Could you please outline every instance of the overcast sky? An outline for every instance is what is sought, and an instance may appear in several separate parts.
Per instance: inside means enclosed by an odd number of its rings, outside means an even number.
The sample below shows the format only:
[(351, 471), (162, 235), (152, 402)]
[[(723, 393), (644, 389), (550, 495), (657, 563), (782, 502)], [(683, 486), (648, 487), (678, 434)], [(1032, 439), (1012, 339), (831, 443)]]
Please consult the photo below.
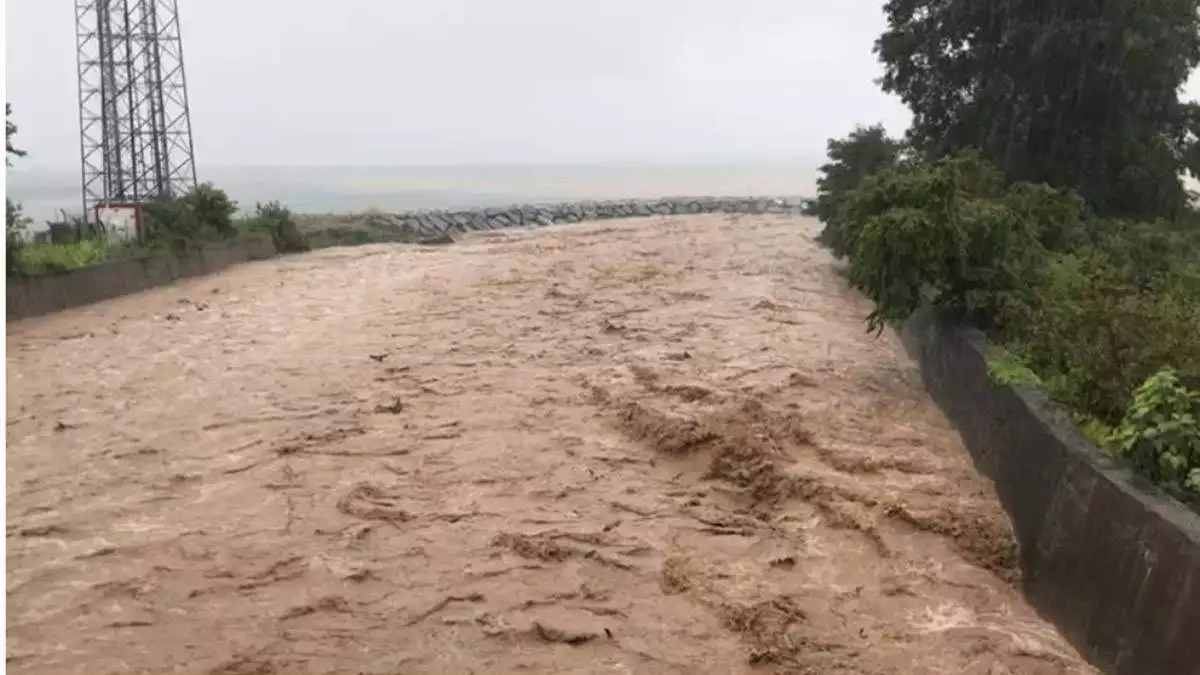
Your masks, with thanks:
[[(810, 162), (823, 156), (825, 138), (846, 133), (856, 122), (884, 122), (894, 133), (904, 130), (910, 117), (898, 101), (879, 92), (873, 80), (881, 73), (870, 46), (883, 27), (882, 0), (306, 0), (179, 0), (198, 162), (208, 166), (269, 165), (350, 165), (724, 161), (765, 159)], [(79, 166), (73, 7), (67, 0), (7, 0), (8, 99), (13, 105), (21, 145), (32, 152), (23, 166), (54, 168)]]
[[(344, 0), (179, 0), (197, 160), (212, 165), (626, 162), (763, 159), (807, 161), (822, 156), (826, 137), (843, 134), (856, 122), (883, 121), (898, 132), (907, 125), (907, 111), (873, 84), (880, 71), (870, 47), (883, 25), (880, 0)], [(76, 167), (79, 159), (73, 6), (66, 0), (7, 0), (7, 92), (29, 167)]]

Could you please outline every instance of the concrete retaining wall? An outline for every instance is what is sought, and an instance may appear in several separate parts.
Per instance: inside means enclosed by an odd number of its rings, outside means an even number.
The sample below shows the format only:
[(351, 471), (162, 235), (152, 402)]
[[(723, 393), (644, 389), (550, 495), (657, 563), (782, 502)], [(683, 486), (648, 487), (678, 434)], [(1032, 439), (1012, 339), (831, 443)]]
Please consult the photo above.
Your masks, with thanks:
[(265, 237), (211, 245), (185, 255), (167, 254), (139, 259), (109, 262), (56, 274), (23, 279), (10, 277), (7, 281), (6, 302), (8, 321), (38, 316), (64, 309), (85, 305), (167, 284), (178, 279), (210, 274), (238, 263), (272, 257), (276, 253), (272, 242)]
[(979, 469), (994, 480), (1002, 502), (1011, 517), (1020, 546), (1027, 595), (1038, 611), (1055, 623), (1088, 660), (1115, 675), (1200, 675), (1200, 518), (1103, 454), (1064, 420), (1061, 412), (1033, 387), (993, 385), (987, 374), (987, 345), (981, 333), (943, 322), (931, 310), (921, 310), (900, 331), (906, 347), (920, 365), (925, 386), (959, 430)]

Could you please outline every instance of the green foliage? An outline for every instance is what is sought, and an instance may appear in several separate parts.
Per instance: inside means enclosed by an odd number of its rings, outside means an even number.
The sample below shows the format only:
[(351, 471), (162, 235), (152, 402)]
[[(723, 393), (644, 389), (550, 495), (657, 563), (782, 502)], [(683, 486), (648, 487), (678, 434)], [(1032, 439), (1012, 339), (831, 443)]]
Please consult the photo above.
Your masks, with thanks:
[(1187, 205), (1178, 174), (1200, 169), (1200, 148), (1196, 146), (1200, 106), (1179, 100), (1181, 88), (1200, 59), (1200, 0), (1116, 0), (1100, 3), (1041, 3), (1016, 0), (889, 0), (884, 8), (888, 26), (875, 45), (885, 70), (881, 83), (885, 91), (898, 94), (915, 116), (908, 140), (923, 155), (932, 159), (976, 147), (1012, 179), (1078, 190), (1099, 214), (1145, 218), (1176, 217)]
[[(142, 205), (143, 238), (138, 242), (111, 243), (102, 237), (93, 236), (87, 223), (80, 221), (49, 222), (53, 243), (31, 244), (23, 242), (23, 232), (28, 220), (20, 216), (20, 206), (8, 201), (8, 223), (7, 272), (10, 276), (56, 273), (109, 260), (153, 255), (164, 250), (185, 252), (215, 241), (227, 240), (240, 235), (233, 218), (237, 205), (225, 192), (206, 183), (178, 198), (163, 198)], [(256, 216), (251, 221), (251, 229), (268, 233), (281, 251), (308, 250), (306, 242), (296, 227), (291, 213), (277, 203), (258, 205)]]
[[(25, 231), (29, 220), (23, 216), (20, 204), (6, 198), (6, 277), (19, 273), (18, 253), (24, 243)], [(6, 103), (6, 165), (10, 165), (13, 157), (23, 157), (28, 153), (13, 146), (13, 138), (17, 131), (17, 127), (11, 120), (12, 108), (10, 103)]]
[(230, 238), (236, 235), (233, 219), (238, 207), (236, 202), (229, 198), (228, 194), (224, 191), (214, 187), (212, 183), (202, 183), (181, 198), (181, 202), (189, 208), (195, 219), (205, 227), (210, 228), (218, 235), (225, 238)]
[(1024, 218), (1009, 202), (1021, 203), (1020, 194), (1002, 193), (1003, 177), (973, 152), (926, 165), (913, 164), (886, 171), (864, 180), (848, 197), (846, 209), (850, 222), (861, 228), (855, 237), (850, 278), (852, 283), (877, 303), (868, 320), (870, 330), (880, 331), (887, 322), (904, 320), (926, 300), (946, 311), (984, 326), (1006, 305), (1028, 292), (1026, 280), (1041, 254), (1036, 221)]
[[(57, 273), (102, 262), (110, 257), (110, 247), (107, 241), (101, 238), (86, 238), (68, 243), (31, 243), (26, 240), (27, 228), (31, 221), (22, 215), (20, 205), (8, 200), (6, 204), (7, 217), (6, 276), (27, 276)], [(70, 230), (73, 234), (77, 231), (72, 223)], [(51, 222), (51, 226), (60, 224)]]
[(142, 216), (143, 238), (148, 247), (180, 250), (199, 245), (203, 238), (203, 228), (191, 209), (180, 199), (161, 198), (142, 205)]
[(282, 206), (277, 201), (264, 204), (257, 204), (255, 215), (248, 223), (249, 230), (267, 233), (271, 237), (277, 251), (285, 253), (290, 252), (303, 252), (311, 250), (307, 240), (300, 231), (290, 210)]
[(10, 103), (6, 103), (6, 164), (11, 164), (12, 157), (23, 157), (27, 155), (26, 151), (15, 148), (13, 144), (13, 139), (18, 129), (16, 125), (11, 120), (12, 108)]
[(231, 238), (237, 234), (233, 222), (233, 215), (237, 209), (237, 204), (222, 190), (215, 188), (209, 183), (203, 183), (179, 198), (161, 198), (144, 204), (142, 214), (145, 231), (145, 244), (152, 248), (166, 248), (174, 250), (184, 250), (196, 247), (208, 242)]
[(1072, 422), (1076, 425), (1083, 436), (1093, 442), (1099, 449), (1109, 449), (1113, 431), (1113, 427), (1089, 415), (1075, 412), (1071, 416)]
[(1111, 446), (1118, 455), (1128, 459), (1139, 472), (1155, 481), (1176, 498), (1200, 505), (1200, 393), (1184, 386), (1171, 368), (1165, 367), (1152, 374), (1134, 393), (1132, 403), (1110, 439)]
[(107, 241), (101, 238), (87, 238), (72, 244), (50, 244), (34, 243), (23, 245), (17, 255), (17, 266), (21, 275), (35, 275), (59, 273), (104, 262), (110, 258), (110, 248)]
[(1186, 296), (1167, 278), (1147, 287), (1101, 255), (1064, 254), (1050, 259), (1039, 272), (1035, 292), (1026, 304), (1009, 307), (1010, 313), (1002, 318), (1007, 338), (1020, 344), (1023, 353), (1031, 355), (1033, 369), (1050, 375), (1051, 393), (1064, 404), (1109, 423), (1120, 419), (1136, 386), (1163, 365), (1174, 364), (1190, 377), (1200, 376), (1200, 341), (1194, 339), (1200, 329), (1200, 305)]
[(914, 114), (904, 158), (877, 127), (829, 144), (830, 162), (823, 167), (822, 198), (812, 209), (827, 223), (821, 239), (837, 256), (850, 258), (849, 280), (876, 302), (867, 324), (872, 331), (904, 318), (924, 302), (984, 329), (992, 340), (1011, 348), (988, 363), (989, 376), (998, 383), (1041, 383), (1093, 440), (1103, 441), (1177, 496), (1195, 501), (1200, 494), (1200, 403), (1200, 214), (1190, 209), (1178, 176), (1185, 170), (1200, 178), (1200, 104), (1181, 102), (1178, 92), (1200, 59), (1200, 0), (1116, 0), (1100, 3), (1037, 3), (1014, 0), (887, 0), (884, 10), (889, 25), (875, 45), (885, 70), (881, 86), (900, 96)]
[(10, 199), (6, 199), (6, 276), (12, 276), (20, 273), (20, 260), (19, 255), (22, 248), (25, 244), (26, 228), (30, 221), (23, 215), (20, 204), (14, 202)]
[(817, 181), (818, 197), (806, 207), (806, 214), (817, 216), (825, 225), (820, 239), (839, 256), (845, 256), (853, 247), (853, 233), (842, 230), (842, 226), (849, 223), (843, 213), (846, 196), (865, 178), (896, 165), (899, 160), (903, 144), (888, 137), (881, 124), (869, 127), (857, 126), (846, 138), (827, 140), (828, 162), (820, 167), (821, 176)]
[(1200, 250), (1200, 227), (1193, 223), (1159, 219), (1152, 222), (1133, 222), (1125, 220), (1096, 220), (1088, 223), (1088, 241), (1080, 248), (1092, 251), (1101, 256), (1144, 288), (1164, 277), (1175, 277), (1180, 280), (1193, 272), (1196, 264), (1200, 259), (1195, 253)]
[(1089, 233), (1084, 222), (1086, 214), (1086, 205), (1082, 197), (1074, 193), (1061, 191), (1044, 184), (1017, 183), (1009, 187), (1003, 199), (1004, 203), (1020, 220), (1034, 223), (1038, 230), (1038, 240), (1042, 247), (1049, 251), (1060, 251), (1071, 250), (1085, 244)]
[(1017, 384), (1033, 386), (1040, 386), (1044, 383), (1028, 366), (1019, 356), (1007, 350), (999, 349), (987, 361), (987, 373), (990, 380), (999, 385), (1012, 385)]
[(1094, 219), (1078, 196), (1045, 186), (1020, 183), (1005, 187), (1004, 176), (976, 153), (968, 152), (930, 162), (907, 161), (866, 178), (846, 193), (840, 208), (842, 244), (851, 246), (849, 280), (876, 303), (867, 323), (872, 331), (906, 318), (922, 304), (932, 304), (944, 313), (984, 328), (993, 339), (1012, 348), (989, 361), (988, 374), (996, 383), (1040, 385), (1067, 406), (1090, 439), (1106, 441), (1111, 427), (1123, 421), (1137, 386), (1164, 366), (1172, 366), (1182, 385), (1200, 389), (1200, 249), (1191, 226), (1171, 221), (1147, 223)]
[(10, 199), (6, 199), (6, 233), (10, 239), (14, 237), (20, 238), (24, 236), (28, 225), (31, 221), (23, 215), (21, 204), (15, 202)]

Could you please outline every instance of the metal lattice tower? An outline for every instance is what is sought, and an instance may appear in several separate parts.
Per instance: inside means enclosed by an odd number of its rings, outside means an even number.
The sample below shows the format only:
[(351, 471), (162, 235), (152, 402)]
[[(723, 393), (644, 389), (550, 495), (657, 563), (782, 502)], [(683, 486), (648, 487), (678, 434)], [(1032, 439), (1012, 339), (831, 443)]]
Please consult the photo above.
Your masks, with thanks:
[(75, 14), (77, 39), (83, 202), (85, 216), (91, 221), (96, 205), (141, 203), (161, 196), (181, 195), (196, 185), (195, 168), (177, 0), (75, 0)]

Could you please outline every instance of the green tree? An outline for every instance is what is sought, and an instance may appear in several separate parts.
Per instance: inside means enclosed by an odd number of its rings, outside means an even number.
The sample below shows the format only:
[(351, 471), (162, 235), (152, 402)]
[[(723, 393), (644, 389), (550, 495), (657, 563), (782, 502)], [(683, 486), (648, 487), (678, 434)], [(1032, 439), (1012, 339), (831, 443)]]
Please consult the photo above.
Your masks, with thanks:
[(276, 201), (265, 204), (260, 203), (256, 204), (255, 215), (249, 224), (251, 228), (270, 235), (277, 251), (285, 253), (310, 251), (311, 247), (303, 233), (300, 231), (290, 210)]
[(11, 120), (12, 108), (10, 103), (6, 103), (6, 164), (11, 165), (11, 159), (13, 156), (18, 157), (24, 157), (27, 153), (23, 150), (15, 148), (13, 144), (13, 138), (18, 130), (16, 125)]
[(19, 273), (20, 263), (20, 253), (25, 241), (27, 227), (31, 221), (23, 214), (21, 205), (10, 199), (6, 199), (6, 243), (5, 247), (6, 259), (6, 275), (11, 276)]
[(237, 210), (237, 203), (230, 198), (226, 192), (208, 183), (202, 183), (179, 197), (163, 197), (142, 204), (146, 241), (151, 247), (190, 248), (206, 242), (235, 237), (237, 232), (232, 219)]
[(1042, 223), (1025, 215), (1039, 211), (1056, 215), (1068, 207), (1053, 204), (1070, 198), (1054, 194), (1040, 195), (1033, 206), (1026, 186), (1019, 184), (1004, 192), (1004, 176), (973, 151), (927, 164), (907, 163), (867, 178), (849, 195), (846, 212), (856, 231), (851, 257), (850, 281), (877, 304), (867, 321), (870, 329), (878, 332), (889, 322), (904, 320), (926, 300), (950, 314), (986, 328), (1002, 309), (1028, 295), (1028, 279), (1043, 255), (1038, 237)]
[(834, 138), (827, 141), (828, 161), (819, 168), (822, 175), (817, 181), (818, 191), (817, 198), (809, 204), (806, 210), (808, 214), (818, 217), (825, 225), (820, 240), (840, 256), (848, 255), (852, 246), (851, 233), (842, 227), (845, 223), (845, 211), (848, 195), (864, 178), (895, 166), (899, 159), (903, 147), (902, 143), (889, 137), (881, 124), (868, 127), (858, 126), (845, 138)]
[[(21, 205), (6, 197), (6, 275), (12, 275), (18, 273), (20, 248), (24, 241), (25, 230), (29, 220), (22, 215)], [(11, 120), (12, 107), (10, 103), (6, 103), (6, 165), (10, 165), (13, 157), (23, 157), (28, 153), (13, 146), (13, 138), (17, 131), (17, 127)]]
[(888, 24), (875, 49), (886, 69), (881, 83), (885, 91), (898, 94), (915, 115), (908, 140), (925, 156), (935, 158), (977, 147), (1013, 181), (1028, 181), (1078, 191), (1095, 211), (1104, 215), (1147, 217), (1177, 215), (1186, 204), (1186, 195), (1178, 179), (1182, 169), (1200, 174), (1200, 154), (1195, 133), (1200, 127), (1200, 107), (1180, 101), (1178, 92), (1200, 59), (1200, 0), (1119, 0), (1067, 3), (1024, 0), (890, 0), (884, 5)]
[(237, 203), (229, 197), (225, 191), (214, 187), (212, 183), (201, 183), (192, 189), (180, 199), (193, 213), (200, 226), (211, 228), (221, 237), (229, 238), (236, 235), (236, 229), (233, 222), (233, 217), (238, 207)]

